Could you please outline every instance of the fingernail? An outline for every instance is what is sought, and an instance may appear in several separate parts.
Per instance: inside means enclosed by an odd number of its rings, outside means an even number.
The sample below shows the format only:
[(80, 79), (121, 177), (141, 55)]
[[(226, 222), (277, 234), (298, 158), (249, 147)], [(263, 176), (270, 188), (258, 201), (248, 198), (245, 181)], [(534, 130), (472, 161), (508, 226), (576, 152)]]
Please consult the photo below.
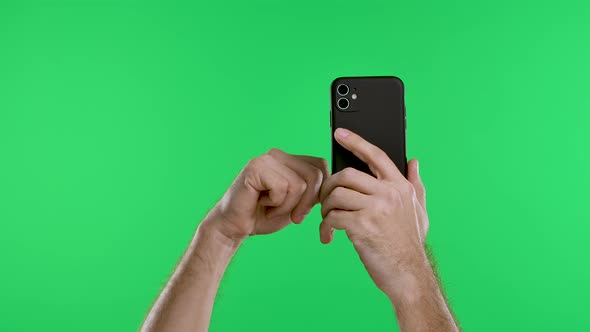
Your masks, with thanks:
[(419, 166), (420, 166), (419, 161), (420, 160), (416, 159), (416, 170), (419, 175), (420, 171)]
[(349, 136), (350, 132), (349, 130), (342, 128), (337, 128), (335, 132), (338, 137), (343, 138), (347, 138), (345, 137)]

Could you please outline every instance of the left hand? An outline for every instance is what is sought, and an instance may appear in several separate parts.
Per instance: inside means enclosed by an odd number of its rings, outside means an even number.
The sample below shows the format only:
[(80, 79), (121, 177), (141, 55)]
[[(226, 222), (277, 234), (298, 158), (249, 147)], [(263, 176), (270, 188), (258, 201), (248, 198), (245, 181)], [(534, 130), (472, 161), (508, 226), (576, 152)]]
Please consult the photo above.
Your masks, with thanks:
[(293, 222), (299, 224), (318, 201), (319, 189), (323, 180), (329, 173), (326, 161), (320, 158), (288, 154), (278, 149), (272, 149), (266, 153), (250, 161), (243, 169), (218, 203), (212, 210), (209, 217), (200, 225), (207, 226), (212, 226), (228, 239), (240, 241), (251, 235), (275, 233)]

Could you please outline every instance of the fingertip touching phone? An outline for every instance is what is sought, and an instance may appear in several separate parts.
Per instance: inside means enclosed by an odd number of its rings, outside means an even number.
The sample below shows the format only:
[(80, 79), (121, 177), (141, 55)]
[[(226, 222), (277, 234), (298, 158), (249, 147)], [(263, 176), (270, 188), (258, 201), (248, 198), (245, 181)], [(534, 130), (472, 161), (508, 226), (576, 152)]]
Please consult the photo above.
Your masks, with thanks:
[(391, 159), (403, 175), (407, 177), (406, 138), (406, 119), (404, 99), (404, 86), (402, 80), (393, 76), (377, 76), (375, 77), (341, 77), (334, 80), (331, 85), (331, 113), (332, 151), (332, 174), (336, 173), (348, 167), (352, 167), (361, 171), (372, 174), (368, 166), (351, 152), (342, 147), (334, 138), (334, 131), (338, 128), (344, 128), (355, 132), (366, 140), (382, 149)]

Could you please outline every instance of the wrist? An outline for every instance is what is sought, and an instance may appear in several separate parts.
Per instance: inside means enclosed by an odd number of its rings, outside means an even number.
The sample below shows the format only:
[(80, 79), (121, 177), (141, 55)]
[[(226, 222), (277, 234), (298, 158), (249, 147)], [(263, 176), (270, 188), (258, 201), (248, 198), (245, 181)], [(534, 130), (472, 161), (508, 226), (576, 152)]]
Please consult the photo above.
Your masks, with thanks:
[(210, 214), (200, 223), (198, 227), (189, 250), (192, 259), (198, 261), (206, 266), (211, 272), (222, 273), (229, 262), (241, 244), (243, 239), (238, 239), (229, 237), (222, 232), (219, 228), (220, 221), (214, 214)]
[(201, 225), (206, 226), (208, 230), (224, 237), (227, 243), (231, 245), (235, 244), (239, 245), (244, 240), (249, 237), (251, 232), (244, 225), (248, 225), (249, 223), (242, 220), (238, 217), (230, 218), (224, 208), (218, 203), (207, 215), (201, 224)]
[(237, 249), (246, 237), (239, 236), (227, 231), (225, 225), (223, 218), (217, 211), (217, 208), (211, 211), (199, 225), (196, 233), (196, 237), (205, 239), (218, 249), (225, 251), (237, 250)]
[(243, 231), (234, 226), (235, 223), (228, 219), (222, 211), (219, 205), (216, 205), (207, 215), (198, 227), (201, 228), (211, 236), (218, 237), (221, 242), (230, 247), (238, 247), (249, 235)]
[(418, 252), (416, 255), (403, 261), (398, 262), (396, 277), (392, 286), (384, 291), (394, 305), (398, 302), (413, 302), (419, 299), (424, 292), (428, 292), (436, 282), (433, 272), (425, 252)]

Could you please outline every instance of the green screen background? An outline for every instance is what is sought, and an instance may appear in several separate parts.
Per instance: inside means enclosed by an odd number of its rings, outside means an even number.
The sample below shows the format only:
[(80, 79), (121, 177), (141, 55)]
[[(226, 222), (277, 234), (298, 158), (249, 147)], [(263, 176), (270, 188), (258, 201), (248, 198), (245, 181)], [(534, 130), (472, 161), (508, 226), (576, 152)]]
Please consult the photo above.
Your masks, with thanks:
[[(590, 5), (585, 1), (459, 1), (316, 1), (188, 2), (89, 1), (0, 2), (0, 331), (136, 331), (201, 220), (247, 161), (275, 146), (291, 153), (329, 157), (329, 84), (336, 76), (397, 75), (405, 81), (407, 92), (408, 154), (421, 160), (421, 171), (427, 187), (431, 228), (428, 239), (434, 250), (449, 300), (465, 331), (522, 330), (590, 330), (588, 307), (590, 269), (587, 256), (590, 214), (588, 210), (590, 119)], [(211, 331), (389, 331), (397, 328), (387, 299), (374, 287), (343, 232), (328, 246), (321, 245), (318, 238), (319, 208), (300, 225), (293, 225), (278, 234), (248, 239), (228, 268), (214, 310)]]

